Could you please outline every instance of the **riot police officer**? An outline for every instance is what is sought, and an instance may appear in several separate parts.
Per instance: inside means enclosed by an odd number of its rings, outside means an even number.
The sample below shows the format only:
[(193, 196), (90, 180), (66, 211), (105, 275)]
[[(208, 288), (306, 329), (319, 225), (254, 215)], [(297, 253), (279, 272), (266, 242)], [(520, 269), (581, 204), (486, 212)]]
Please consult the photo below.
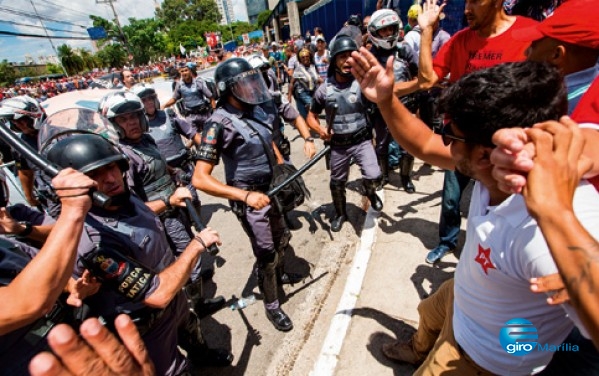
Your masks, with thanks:
[[(0, 315), (0, 375), (28, 375), (27, 368), (30, 359), (37, 353), (47, 348), (45, 336), (52, 327), (61, 322), (70, 322), (72, 315), (63, 298), (59, 298), (72, 274), (77, 248), (82, 231), (85, 216), (91, 205), (88, 193), (96, 184), (88, 177), (72, 169), (64, 169), (52, 181), (62, 204), (62, 210), (46, 242), (41, 250), (27, 245), (13, 238), (0, 236), (0, 299), (4, 302)], [(0, 205), (5, 206), (8, 199), (7, 192), (3, 186), (0, 190)]]
[[(311, 129), (317, 130), (323, 139), (330, 140), (331, 150), (330, 160), (331, 172), (330, 187), (336, 214), (331, 223), (331, 231), (336, 232), (341, 230), (343, 224), (348, 218), (346, 211), (346, 192), (345, 185), (348, 178), (351, 158), (353, 157), (361, 169), (363, 186), (365, 194), (369, 199), (373, 208), (378, 211), (382, 210), (383, 204), (375, 192), (381, 181), (381, 171), (377, 163), (375, 151), (372, 145), (372, 130), (366, 115), (368, 101), (362, 96), (359, 84), (352, 75), (347, 61), (353, 51), (357, 51), (357, 45), (351, 37), (344, 35), (338, 35), (331, 47), (331, 63), (329, 67), (327, 80), (316, 90), (308, 117), (308, 123)], [(326, 112), (328, 128), (324, 130), (320, 125), (318, 116), (324, 108)]]
[(183, 347), (192, 363), (223, 366), (231, 364), (232, 356), (228, 351), (208, 349), (202, 338), (197, 317), (189, 310), (182, 288), (189, 278), (191, 271), (202, 253), (212, 244), (220, 242), (218, 234), (214, 230), (206, 229), (195, 236), (176, 260), (165, 235), (162, 223), (143, 201), (131, 194), (123, 175), (128, 171), (128, 157), (110, 142), (97, 134), (73, 134), (62, 138), (59, 132), (55, 137), (56, 142), (46, 142), (47, 147), (42, 150), (49, 160), (59, 166), (71, 166), (84, 173), (95, 181), (98, 190), (111, 198), (110, 206), (104, 208), (93, 205), (85, 219), (85, 226), (78, 248), (78, 260), (73, 273), (79, 277), (86, 268), (103, 283), (98, 293), (85, 299), (90, 315), (101, 317), (109, 324), (119, 313), (128, 313), (136, 323), (159, 375), (180, 375), (188, 366), (187, 361), (179, 351), (177, 345)]
[[(9, 124), (12, 131), (19, 133), (21, 139), (35, 150), (38, 150), (37, 139), (39, 130), (46, 117), (45, 112), (36, 100), (26, 95), (22, 95), (4, 100), (1, 104), (0, 109), (0, 119), (5, 119)], [(30, 165), (26, 158), (19, 155), (15, 155), (15, 162), (17, 169), (20, 182), (27, 202), (32, 206), (42, 205), (52, 216), (59, 212), (53, 208), (56, 206), (51, 204), (49, 198), (53, 197), (45, 179), (43, 179), (41, 171), (36, 167)], [(47, 209), (50, 205), (52, 209)]]
[[(276, 147), (273, 142), (273, 131), (271, 127), (277, 114), (267, 113), (261, 105), (271, 100), (271, 95), (260, 72), (254, 69), (244, 58), (231, 58), (220, 64), (215, 71), (215, 80), (220, 94), (220, 98), (214, 113), (206, 123), (198, 153), (198, 161), (193, 179), (194, 186), (212, 195), (229, 199), (232, 210), (237, 216), (250, 239), (254, 255), (256, 259), (255, 269), (258, 279), (258, 286), (264, 297), (266, 315), (278, 331), (290, 331), (293, 327), (291, 320), (285, 312), (281, 309), (277, 290), (280, 283), (294, 283), (300, 277), (283, 271), (283, 256), (291, 235), (279, 210), (264, 193), (268, 190), (272, 177), (271, 153), (276, 153)], [(213, 169), (222, 157), (224, 164), (226, 184), (219, 181), (212, 176)], [(279, 154), (278, 163), (282, 163), (282, 158)]]
[[(310, 131), (304, 119), (297, 110), (289, 102), (284, 100), (274, 73), (270, 68), (270, 64), (264, 56), (260, 55), (253, 55), (247, 59), (252, 68), (260, 70), (272, 97), (272, 102), (267, 103), (266, 106), (275, 106), (278, 113), (284, 120), (292, 124), (298, 131), (305, 141), (304, 146), (304, 153), (309, 158), (313, 157), (315, 153), (314, 139), (311, 136)], [(273, 127), (275, 143), (286, 161), (288, 161), (291, 153), (289, 141), (283, 132), (284, 125), (283, 121), (279, 121), (280, 127)]]
[(149, 120), (148, 125), (149, 134), (151, 135), (170, 168), (175, 169), (179, 169), (175, 175), (179, 183), (186, 185), (190, 183), (195, 162), (192, 157), (190, 150), (186, 148), (181, 137), (183, 136), (197, 144), (200, 142), (200, 135), (197, 130), (184, 120), (176, 117), (171, 117), (166, 111), (160, 110), (160, 104), (155, 90), (151, 85), (144, 83), (136, 84), (131, 91), (142, 100), (145, 112)]
[(184, 113), (182, 114), (190, 124), (196, 127), (197, 131), (201, 132), (205, 122), (210, 116), (212, 112), (212, 100), (213, 98), (211, 90), (203, 79), (199, 77), (194, 78), (190, 67), (183, 65), (178, 69), (181, 77), (174, 89), (172, 98), (167, 101), (162, 107), (163, 110), (171, 106), (182, 99)]
[[(402, 28), (402, 23), (397, 13), (390, 9), (382, 9), (373, 13), (369, 24), (367, 28), (370, 39), (373, 43), (372, 53), (384, 67), (389, 58), (394, 59), (393, 69), (396, 83), (417, 80), (418, 70), (418, 57), (407, 44), (398, 42)], [(374, 124), (376, 151), (383, 176), (382, 185), (388, 184), (389, 168), (389, 145), (392, 139), (386, 124), (379, 111), (375, 111), (372, 116)], [(415, 188), (410, 177), (414, 163), (414, 157), (399, 147), (400, 153), (399, 165), (400, 169), (400, 177), (403, 188), (408, 193), (415, 193)], [(414, 94), (410, 94), (401, 98), (403, 104), (413, 113), (417, 112), (418, 102)]]

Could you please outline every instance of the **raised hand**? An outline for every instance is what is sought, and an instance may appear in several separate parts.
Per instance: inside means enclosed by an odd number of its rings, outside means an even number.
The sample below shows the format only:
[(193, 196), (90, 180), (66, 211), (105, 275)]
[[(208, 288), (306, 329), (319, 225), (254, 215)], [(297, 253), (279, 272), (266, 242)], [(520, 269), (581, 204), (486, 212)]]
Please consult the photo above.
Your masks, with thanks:
[(351, 58), (347, 60), (351, 66), (352, 73), (360, 84), (362, 92), (370, 101), (378, 104), (390, 102), (393, 96), (394, 79), (393, 68), (394, 59), (388, 58), (386, 67), (381, 66), (378, 61), (366, 48), (362, 47), (358, 52), (352, 52)]

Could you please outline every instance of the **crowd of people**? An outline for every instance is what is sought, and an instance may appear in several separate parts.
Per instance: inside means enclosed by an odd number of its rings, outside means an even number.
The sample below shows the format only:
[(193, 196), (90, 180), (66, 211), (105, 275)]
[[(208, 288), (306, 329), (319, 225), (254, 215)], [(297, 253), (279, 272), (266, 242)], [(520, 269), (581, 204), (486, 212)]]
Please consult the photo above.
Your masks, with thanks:
[[(136, 83), (134, 70), (123, 69), (119, 83), (100, 102), (98, 110), (70, 109), (47, 116), (37, 99), (20, 92), (0, 103), (0, 116), (9, 135), (5, 140), (15, 151), (16, 169), (29, 205), (10, 205), (6, 183), (0, 186), (0, 297), (13, 303), (0, 308), (0, 374), (52, 374), (106, 370), (106, 374), (177, 375), (208, 366), (228, 367), (234, 359), (229, 350), (209, 347), (202, 335), (201, 319), (224, 307), (224, 297), (204, 298), (202, 284), (214, 274), (210, 260), (221, 240), (217, 230), (205, 227), (194, 213), (201, 210), (200, 194), (225, 198), (249, 239), (254, 259), (253, 274), (262, 297), (265, 315), (277, 331), (293, 331), (293, 320), (283, 309), (282, 285), (298, 283), (306, 277), (285, 270), (285, 256), (292, 234), (286, 214), (302, 202), (268, 194), (285, 166), (293, 169), (284, 122), (294, 125), (304, 142), (304, 155), (315, 157), (314, 137), (326, 141), (332, 205), (330, 231), (340, 232), (348, 218), (346, 189), (352, 164), (360, 168), (363, 194), (376, 212), (385, 209), (377, 191), (385, 188), (396, 164), (405, 193), (416, 192), (411, 176), (415, 157), (445, 170), (439, 226), (439, 243), (424, 260), (433, 265), (456, 248), (461, 218), (459, 205), (465, 186), (474, 180), (465, 240), (454, 276), (419, 304), (420, 323), (410, 339), (383, 344), (380, 351), (391, 360), (415, 365), (417, 375), (466, 374), (596, 374), (599, 370), (599, 307), (596, 293), (599, 216), (599, 156), (594, 144), (599, 136), (599, 30), (593, 16), (599, 13), (593, 0), (549, 1), (544, 8), (504, 5), (502, 0), (466, 2), (464, 13), (467, 27), (450, 37), (440, 26), (445, 5), (429, 0), (409, 8), (406, 28), (401, 22), (397, 0), (380, 1), (372, 16), (351, 16), (329, 44), (319, 28), (280, 47), (274, 42), (224, 55), (215, 70), (214, 81), (198, 77), (195, 63), (186, 61), (167, 69), (175, 79), (172, 98), (162, 104), (150, 83)], [(537, 336), (534, 341), (503, 332), (508, 325), (534, 325)], [(530, 351), (526, 345), (532, 343), (566, 351)], [(39, 158), (58, 167), (58, 175), (43, 166)], [(212, 174), (222, 161), (223, 180)], [(507, 14), (514, 9), (525, 9), (525, 14)]]

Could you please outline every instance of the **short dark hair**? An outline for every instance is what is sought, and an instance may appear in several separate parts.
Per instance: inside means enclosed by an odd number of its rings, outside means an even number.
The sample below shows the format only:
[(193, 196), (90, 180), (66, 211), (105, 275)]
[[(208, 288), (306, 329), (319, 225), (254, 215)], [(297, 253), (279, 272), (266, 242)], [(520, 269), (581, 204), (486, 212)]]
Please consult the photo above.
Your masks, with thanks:
[(486, 146), (492, 146), (491, 138), (498, 129), (510, 127), (530, 127), (536, 123), (549, 120), (557, 120), (568, 112), (567, 93), (563, 78), (556, 68), (547, 63), (527, 61), (514, 63), (506, 63), (473, 72), (465, 76), (445, 90), (440, 99), (440, 108), (446, 116), (464, 135), (469, 142)]

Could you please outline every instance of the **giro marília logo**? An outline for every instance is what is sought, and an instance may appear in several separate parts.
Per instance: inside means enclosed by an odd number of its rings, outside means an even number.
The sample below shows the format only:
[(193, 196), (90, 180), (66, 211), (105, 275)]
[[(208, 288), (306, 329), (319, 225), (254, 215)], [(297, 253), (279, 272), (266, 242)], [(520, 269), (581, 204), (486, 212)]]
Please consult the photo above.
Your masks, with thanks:
[(500, 343), (507, 353), (516, 356), (522, 356), (534, 350), (537, 345), (538, 335), (536, 327), (528, 320), (521, 318), (517, 318), (507, 321), (506, 324), (500, 331), (499, 336)]

